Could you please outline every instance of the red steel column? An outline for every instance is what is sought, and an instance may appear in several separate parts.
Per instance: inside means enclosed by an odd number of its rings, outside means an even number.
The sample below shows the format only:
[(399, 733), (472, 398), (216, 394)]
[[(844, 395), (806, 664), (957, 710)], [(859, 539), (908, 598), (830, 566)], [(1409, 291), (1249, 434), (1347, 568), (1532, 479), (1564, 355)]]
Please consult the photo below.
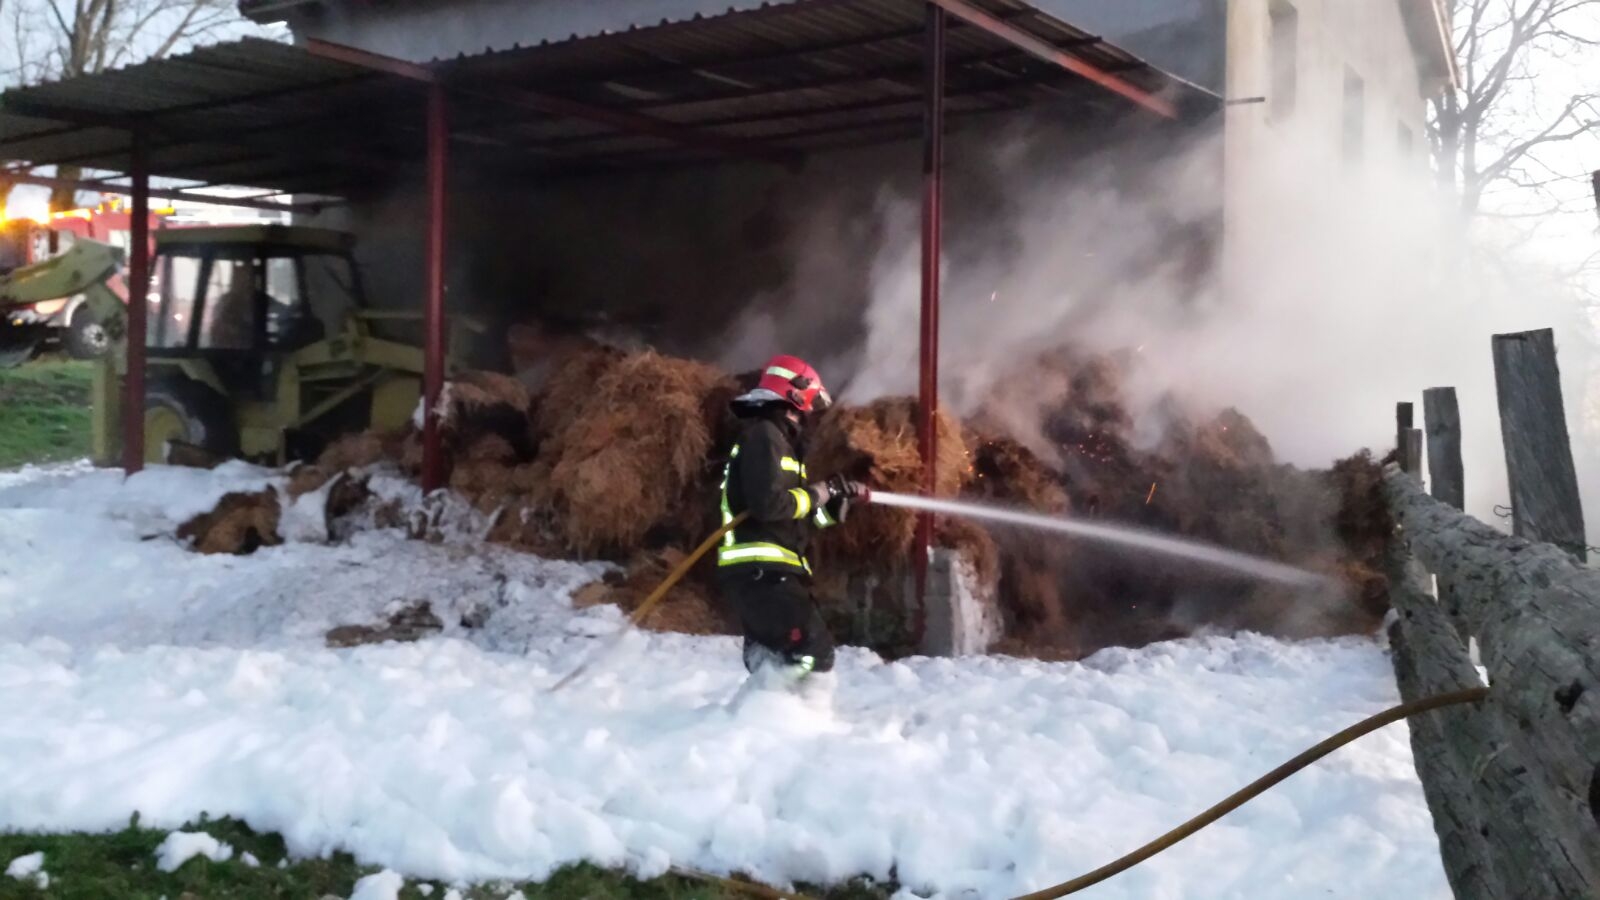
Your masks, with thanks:
[[(943, 9), (930, 3), (926, 6), (923, 168), (923, 192), (919, 398), (920, 402), (919, 447), (923, 463), (923, 495), (932, 496), (936, 489), (939, 307), (941, 236), (946, 14)], [(917, 605), (913, 625), (913, 638), (920, 644), (925, 631), (927, 574), (934, 522), (931, 512), (919, 514), (915, 553)]]
[(144, 459), (144, 420), (147, 316), (150, 279), (149, 196), (147, 138), (142, 129), (136, 127), (131, 134), (130, 170), (132, 199), (129, 256), (129, 276), (127, 288), (126, 369), (122, 414), (123, 420), (123, 468), (130, 475), (142, 470)]
[(424, 319), (425, 339), (423, 453), (422, 488), (431, 491), (443, 485), (444, 473), (437, 408), (443, 386), (445, 362), (444, 267), (446, 225), (446, 181), (448, 138), (445, 94), (442, 86), (435, 83), (428, 86), (427, 123), (427, 185), (429, 200), (426, 257), (426, 292)]

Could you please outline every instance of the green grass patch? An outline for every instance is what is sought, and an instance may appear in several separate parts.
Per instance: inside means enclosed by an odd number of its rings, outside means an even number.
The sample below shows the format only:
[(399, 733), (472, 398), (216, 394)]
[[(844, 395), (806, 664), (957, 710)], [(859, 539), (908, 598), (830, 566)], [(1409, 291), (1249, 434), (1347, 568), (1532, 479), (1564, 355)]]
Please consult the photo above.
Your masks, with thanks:
[(93, 366), (90, 362), (45, 358), (8, 369), (0, 369), (0, 469), (24, 464), (70, 460), (88, 456), (91, 451), (91, 419), (90, 394)]
[[(0, 872), (14, 858), (43, 850), (43, 870), (51, 877), (47, 889), (0, 875), (0, 898), (23, 900), (193, 900), (224, 897), (233, 900), (315, 900), (328, 896), (348, 898), (358, 878), (376, 871), (341, 852), (326, 858), (289, 860), (281, 836), (255, 832), (242, 822), (229, 818), (192, 822), (180, 830), (205, 832), (234, 847), (234, 857), (223, 863), (196, 856), (170, 874), (157, 869), (155, 852), (169, 832), (141, 827), (136, 819), (118, 832), (49, 834), (0, 833)], [(501, 883), (477, 885), (461, 890), (465, 900), (502, 900), (516, 890), (529, 900), (733, 900), (750, 896), (714, 881), (675, 875), (643, 881), (621, 873), (584, 864), (561, 869), (543, 883)], [(857, 883), (826, 890), (806, 890), (809, 895), (830, 900), (881, 900), (893, 892), (871, 884)], [(400, 896), (406, 900), (423, 900), (420, 884), (431, 884), (434, 890), (428, 900), (443, 900), (447, 884), (408, 880)], [(254, 868), (240, 860), (247, 851), (261, 863)]]

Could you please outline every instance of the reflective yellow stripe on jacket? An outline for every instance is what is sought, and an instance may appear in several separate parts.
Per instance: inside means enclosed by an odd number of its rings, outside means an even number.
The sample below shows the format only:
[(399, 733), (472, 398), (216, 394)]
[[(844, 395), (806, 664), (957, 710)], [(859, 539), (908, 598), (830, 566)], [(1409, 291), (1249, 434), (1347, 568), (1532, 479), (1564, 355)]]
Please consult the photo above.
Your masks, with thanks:
[[(738, 542), (733, 528), (725, 533), (718, 551), (718, 567), (757, 563), (773, 563), (796, 567), (810, 574), (812, 570), (807, 560), (791, 550), (776, 543), (762, 542)], [(730, 462), (725, 465), (720, 490), (720, 508), (722, 525), (726, 526), (734, 520), (728, 497), (728, 486), (731, 475), (731, 461), (739, 456), (739, 446), (735, 445), (730, 452)], [(797, 511), (794, 518), (803, 518), (813, 511), (811, 493), (803, 488), (794, 488), (789, 491), (795, 498)], [(785, 457), (779, 462), (784, 470), (793, 472), (804, 479), (805, 466), (791, 457)], [(825, 511), (819, 507), (813, 519), (820, 525), (824, 519), (833, 524)]]

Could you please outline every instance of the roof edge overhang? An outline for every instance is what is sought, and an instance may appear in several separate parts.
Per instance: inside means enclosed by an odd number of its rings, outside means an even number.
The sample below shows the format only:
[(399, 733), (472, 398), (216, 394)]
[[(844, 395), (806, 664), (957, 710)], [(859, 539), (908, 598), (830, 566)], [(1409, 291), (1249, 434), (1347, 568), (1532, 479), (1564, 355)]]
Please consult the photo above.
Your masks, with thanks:
[(1459, 89), (1461, 83), (1458, 62), (1455, 51), (1449, 12), (1440, 0), (1398, 0), (1409, 40), (1417, 57), (1424, 95), (1431, 95), (1440, 91)]

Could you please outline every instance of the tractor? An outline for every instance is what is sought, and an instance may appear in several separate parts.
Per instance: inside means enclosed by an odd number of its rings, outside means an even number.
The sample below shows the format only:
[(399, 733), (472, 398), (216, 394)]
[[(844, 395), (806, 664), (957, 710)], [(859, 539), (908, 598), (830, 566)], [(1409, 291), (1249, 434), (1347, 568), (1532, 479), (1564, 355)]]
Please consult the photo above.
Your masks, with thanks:
[[(377, 330), (399, 331), (420, 321), (417, 313), (371, 310), (366, 304), (350, 234), (326, 229), (278, 224), (160, 229), (155, 233), (152, 266), (158, 289), (148, 297), (144, 437), (146, 461), (208, 464), (234, 456), (271, 465), (313, 457), (338, 435), (366, 428), (393, 430), (410, 420), (418, 403), (425, 355), (416, 345), (378, 335)], [(121, 391), (117, 389), (126, 368), (121, 304), (103, 301), (93, 307), (116, 344), (97, 372), (94, 389), (96, 460), (108, 464), (117, 458)], [(82, 239), (59, 258), (0, 277), (0, 306), (7, 305), (6, 283), (42, 266), (69, 267), (73, 258), (114, 249)], [(469, 331), (482, 329), (473, 322), (453, 319), (449, 359), (457, 358)], [(60, 277), (52, 289), (84, 292), (89, 286)], [(40, 299), (38, 290), (17, 297)]]

